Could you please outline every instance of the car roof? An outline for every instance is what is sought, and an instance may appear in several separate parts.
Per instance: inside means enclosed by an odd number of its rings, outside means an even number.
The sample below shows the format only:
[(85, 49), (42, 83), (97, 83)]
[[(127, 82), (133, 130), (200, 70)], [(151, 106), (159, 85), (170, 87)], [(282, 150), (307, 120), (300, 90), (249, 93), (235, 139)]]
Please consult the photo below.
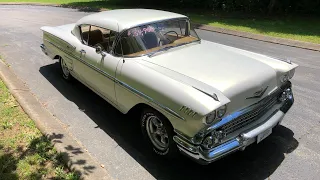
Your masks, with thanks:
[(89, 15), (82, 18), (75, 24), (77, 25), (86, 24), (99, 26), (100, 27), (109, 29), (115, 31), (120, 32), (125, 29), (137, 26), (143, 24), (158, 21), (177, 18), (186, 18), (186, 16), (179, 14), (165, 11), (148, 9), (120, 9), (116, 10), (105, 11)]

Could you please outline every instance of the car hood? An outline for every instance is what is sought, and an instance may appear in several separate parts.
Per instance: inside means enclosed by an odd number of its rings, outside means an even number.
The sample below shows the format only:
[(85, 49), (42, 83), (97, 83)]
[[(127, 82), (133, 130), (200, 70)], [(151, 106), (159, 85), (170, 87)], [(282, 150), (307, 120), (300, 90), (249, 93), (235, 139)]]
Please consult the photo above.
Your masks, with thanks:
[[(254, 53), (207, 41), (202, 40), (199, 44), (195, 43), (184, 46), (171, 49), (165, 52), (162, 52), (150, 57), (144, 57), (140, 62), (166, 75), (190, 85), (209, 94), (211, 94), (218, 90), (233, 102), (239, 102), (239, 104), (233, 104), (235, 109), (254, 103), (267, 95), (277, 88), (278, 79), (276, 66), (278, 66), (277, 63), (283, 63), (279, 65), (285, 65), (287, 63)], [(264, 94), (258, 98), (249, 98), (262, 89), (266, 89)], [(210, 90), (209, 86), (215, 89)]]

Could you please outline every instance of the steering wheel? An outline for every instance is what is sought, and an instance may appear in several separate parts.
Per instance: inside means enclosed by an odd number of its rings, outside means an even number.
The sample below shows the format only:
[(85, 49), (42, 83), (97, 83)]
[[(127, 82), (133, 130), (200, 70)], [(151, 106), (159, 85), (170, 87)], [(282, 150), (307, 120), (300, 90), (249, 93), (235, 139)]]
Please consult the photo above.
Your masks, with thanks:
[[(176, 34), (177, 40), (179, 37), (179, 36), (177, 32), (175, 31), (167, 31), (169, 32), (164, 33), (164, 37), (165, 36), (169, 33), (173, 33), (172, 32)], [(172, 41), (168, 38), (166, 37), (169, 41), (170, 40), (171, 43)]]
[[(166, 35), (171, 32), (172, 34), (172, 32), (176, 34), (178, 40), (179, 36), (178, 33), (175, 31), (169, 31), (163, 34), (161, 33), (159, 33), (163, 36), (161, 37), (165, 37), (171, 44), (173, 41), (169, 39)], [(162, 39), (159, 40), (159, 46), (161, 42), (164, 42), (164, 40)]]
[(166, 35), (171, 32), (175, 33), (177, 36), (178, 39), (179, 37), (179, 36), (177, 32), (175, 31), (169, 31), (163, 34)]

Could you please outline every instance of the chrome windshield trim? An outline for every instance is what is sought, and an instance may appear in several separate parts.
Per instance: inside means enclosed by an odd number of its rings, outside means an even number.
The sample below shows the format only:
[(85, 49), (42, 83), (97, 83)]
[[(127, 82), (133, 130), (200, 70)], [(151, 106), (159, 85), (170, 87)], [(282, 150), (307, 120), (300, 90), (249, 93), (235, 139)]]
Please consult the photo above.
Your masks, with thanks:
[(190, 19), (187, 17), (179, 17), (177, 18), (169, 18), (155, 21), (151, 21), (149, 22), (143, 23), (136, 25), (124, 28), (120, 33), (122, 36), (122, 32), (123, 33), (127, 30), (133, 28), (146, 25), (150, 24), (157, 23), (170, 20), (187, 20), (189, 23), (190, 25)]
[[(124, 28), (121, 32), (120, 31), (117, 38), (114, 42), (114, 46), (116, 46), (117, 42), (118, 44), (124, 32), (128, 30), (133, 28), (150, 24), (157, 23), (170, 20), (187, 20), (189, 25), (189, 30), (188, 30), (190, 34), (191, 24), (190, 19), (187, 17), (180, 17), (178, 18), (171, 18), (155, 21), (153, 21), (136, 25), (134, 26)], [(140, 55), (132, 56), (123, 55), (124, 58), (131, 58), (142, 57), (147, 55), (149, 54), (144, 54)], [(201, 42), (201, 40), (199, 36), (195, 30), (195, 32), (196, 34), (198, 39), (189, 43), (186, 44), (189, 44), (197, 42)]]

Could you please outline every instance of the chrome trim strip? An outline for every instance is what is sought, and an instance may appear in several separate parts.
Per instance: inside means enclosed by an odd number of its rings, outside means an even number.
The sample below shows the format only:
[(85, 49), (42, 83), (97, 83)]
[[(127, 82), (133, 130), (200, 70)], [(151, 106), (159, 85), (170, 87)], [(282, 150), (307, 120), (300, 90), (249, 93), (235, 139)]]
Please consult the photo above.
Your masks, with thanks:
[(176, 142), (178, 147), (180, 151), (196, 160), (201, 163), (207, 164), (212, 162), (216, 160), (237, 150), (243, 150), (252, 143), (256, 141), (256, 137), (263, 132), (268, 129), (274, 127), (281, 122), (285, 114), (285, 113), (280, 110), (267, 117), (267, 121), (265, 123), (257, 125), (252, 129), (245, 131), (241, 133), (237, 136), (230, 140), (212, 149), (208, 150), (203, 150), (199, 145), (197, 146), (190, 144), (183, 139), (177, 136), (174, 137), (174, 141)]
[(181, 116), (177, 113), (169, 108), (156, 101), (150, 97), (143, 93), (139, 91), (125, 83), (121, 81), (116, 78), (105, 72), (93, 65), (87, 62), (82, 59), (77, 57), (72, 54), (69, 53), (64, 50), (59, 46), (56, 45), (50, 41), (46, 39), (43, 40), (45, 40), (49, 43), (51, 44), (68, 55), (78, 60), (89, 67), (95, 70), (106, 77), (122, 86), (138, 95), (154, 103), (163, 109), (167, 112), (175, 117), (180, 119), (185, 120), (185, 118)]
[(58, 45), (57, 45), (49, 40), (47, 39), (43, 39), (43, 40), (48, 42), (48, 43), (52, 45), (61, 51), (74, 58), (78, 60), (79, 60), (81, 59), (75, 56), (76, 55), (71, 54)]
[(67, 47), (70, 48), (71, 46), (71, 48), (75, 49), (76, 47), (71, 44), (68, 42), (62, 39), (55, 35), (53, 35), (53, 34), (46, 31), (43, 31), (43, 32), (53, 36), (58, 39), (64, 42), (69, 45), (70, 47)]
[(212, 95), (195, 87), (192, 88), (196, 89), (201, 92), (207, 95), (217, 101), (220, 102), (216, 94), (214, 92)]
[(268, 97), (272, 96), (281, 90), (279, 87), (275, 92), (265, 97), (259, 101), (254, 104), (251, 105), (241, 110), (235, 112), (223, 118), (222, 119), (222, 120), (215, 124), (214, 124), (206, 129), (206, 132), (208, 132), (212, 130), (216, 129), (226, 124), (231, 121), (248, 112), (255, 108), (257, 106)]
[(59, 46), (53, 43), (49, 40), (47, 39), (43, 39), (54, 46), (68, 55), (77, 60), (78, 60), (89, 67), (97, 71), (101, 74), (105, 76), (110, 79), (110, 80), (115, 81), (115, 78), (111, 75), (105, 72), (93, 65), (87, 62), (81, 58), (77, 57), (74, 55), (66, 51)]
[(189, 151), (181, 146), (178, 145), (179, 150), (186, 154), (187, 155), (195, 159), (200, 161), (200, 163), (204, 163), (207, 164), (212, 162), (216, 160), (241, 148), (241, 144), (239, 140), (238, 139), (234, 139), (221, 145), (217, 147), (216, 147), (210, 151), (206, 152), (201, 152), (201, 150), (197, 150), (199, 151), (194, 153), (191, 151)]
[(193, 138), (190, 138), (183, 134), (183, 133), (176, 129), (174, 129), (174, 132), (177, 134), (175, 135), (179, 137), (178, 138), (183, 140), (192, 144), (198, 145), (199, 143), (198, 144), (193, 142), (192, 139)]
[(204, 159), (208, 161), (212, 161), (219, 158), (224, 155), (231, 153), (233, 151), (237, 150), (241, 145), (239, 141), (240, 140), (235, 139), (216, 147), (206, 154), (201, 154), (203, 158)]
[(169, 113), (176, 117), (180, 119), (185, 120), (185, 118), (181, 116), (177, 113), (169, 108), (159, 103), (147, 95), (139, 91), (134, 88), (123, 82), (118, 80), (119, 79), (114, 79), (117, 81), (115, 82), (119, 84), (124, 87), (125, 87), (136, 94), (145, 98), (159, 106), (165, 110)]
[(197, 153), (198, 151), (198, 146), (194, 146), (190, 144), (184, 140), (177, 136), (174, 136), (173, 139), (177, 144), (186, 149), (189, 151), (194, 152), (192, 153)]
[(280, 110), (278, 111), (270, 117), (270, 119), (261, 125), (250, 131), (241, 135), (241, 137), (245, 138), (246, 139), (254, 138), (255, 137), (259, 134), (270, 128), (272, 128), (282, 120), (285, 114), (281, 111)]

